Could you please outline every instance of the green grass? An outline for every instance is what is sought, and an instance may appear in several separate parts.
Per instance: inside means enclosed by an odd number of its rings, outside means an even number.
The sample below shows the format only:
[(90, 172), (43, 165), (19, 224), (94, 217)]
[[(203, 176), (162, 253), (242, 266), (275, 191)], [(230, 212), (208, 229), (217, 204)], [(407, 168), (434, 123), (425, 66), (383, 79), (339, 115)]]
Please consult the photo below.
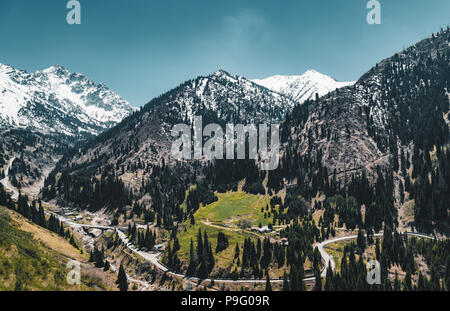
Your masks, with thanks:
[(41, 242), (33, 238), (33, 234), (20, 230), (20, 224), (13, 220), (4, 207), (0, 207), (0, 291), (21, 290), (81, 290), (89, 290), (84, 284), (71, 286), (66, 281), (66, 276), (68, 271), (65, 266), (68, 260), (66, 257), (48, 248)]
[[(209, 205), (199, 207), (194, 215), (196, 224), (192, 226), (188, 220), (184, 225), (187, 231), (182, 230), (178, 235), (180, 245), (180, 249), (178, 253), (179, 258), (186, 261), (189, 261), (190, 244), (191, 238), (194, 243), (194, 248), (196, 245), (198, 229), (201, 229), (202, 233), (206, 230), (210, 244), (215, 255), (216, 262), (215, 267), (225, 268), (234, 267), (234, 255), (236, 242), (242, 247), (245, 237), (257, 238), (258, 235), (248, 230), (243, 231), (239, 225), (244, 219), (252, 226), (267, 225), (273, 221), (273, 216), (264, 218), (264, 213), (267, 213), (266, 206), (270, 204), (271, 196), (256, 195), (248, 194), (244, 192), (230, 192), (224, 193), (215, 193), (219, 200)], [(227, 249), (216, 254), (215, 250), (217, 243), (218, 232), (222, 232), (228, 237), (229, 245)], [(261, 208), (264, 208), (264, 212), (261, 212)]]
[[(221, 230), (221, 229), (201, 224), (191, 225), (187, 228), (186, 232), (182, 232), (178, 237), (180, 244), (180, 250), (178, 254), (181, 259), (189, 260), (190, 243), (190, 239), (194, 242), (194, 246), (196, 246), (197, 236), (198, 230), (201, 229), (203, 238), (203, 232), (206, 230), (210, 244), (215, 255), (216, 264), (223, 267), (228, 265), (233, 262), (235, 244), (237, 243), (241, 244), (244, 242), (244, 238), (249, 236), (246, 234), (240, 234), (242, 232)], [(219, 232), (223, 232), (228, 237), (229, 243), (229, 247), (225, 250), (217, 254), (216, 255), (215, 250), (217, 243), (217, 236)]]
[(325, 251), (332, 256), (333, 256), (336, 266), (336, 271), (339, 272), (340, 270), (340, 265), (343, 257), (344, 251), (344, 249), (346, 245), (350, 245), (350, 244), (355, 241), (338, 241), (340, 242), (331, 243), (324, 247)]
[(245, 220), (249, 221), (252, 225), (256, 226), (260, 223), (263, 225), (267, 225), (272, 222), (273, 217), (268, 218), (264, 218), (264, 213), (260, 212), (263, 207), (265, 212), (266, 207), (270, 202), (271, 196), (253, 195), (242, 192), (228, 192), (223, 194), (215, 193), (219, 200), (209, 205), (200, 207), (194, 215), (196, 222), (201, 222), (209, 220), (209, 222), (222, 225), (227, 224), (236, 224), (240, 221)]

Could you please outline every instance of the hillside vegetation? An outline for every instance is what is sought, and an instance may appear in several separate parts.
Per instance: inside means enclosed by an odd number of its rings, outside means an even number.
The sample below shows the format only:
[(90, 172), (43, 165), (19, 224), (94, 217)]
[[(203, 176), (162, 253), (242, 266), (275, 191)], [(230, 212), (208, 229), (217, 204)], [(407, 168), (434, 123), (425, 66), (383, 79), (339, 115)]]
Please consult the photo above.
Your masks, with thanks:
[(31, 223), (14, 212), (3, 207), (0, 207), (0, 290), (24, 290), (28, 291), (43, 290), (89, 290), (93, 288), (84, 283), (88, 280), (83, 277), (80, 285), (69, 285), (66, 280), (68, 271), (66, 267), (67, 262), (73, 259), (83, 261), (84, 258), (79, 251), (58, 235)]

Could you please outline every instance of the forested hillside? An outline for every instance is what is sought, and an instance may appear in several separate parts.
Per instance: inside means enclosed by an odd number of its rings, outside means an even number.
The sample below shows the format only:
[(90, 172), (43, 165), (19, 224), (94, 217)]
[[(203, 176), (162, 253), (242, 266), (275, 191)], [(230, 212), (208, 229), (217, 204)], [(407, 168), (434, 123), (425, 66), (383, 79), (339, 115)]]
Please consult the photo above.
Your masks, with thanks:
[[(446, 238), (449, 232), (450, 183), (449, 116), (450, 58), (450, 30), (446, 29), (375, 65), (353, 85), (338, 89), (325, 96), (294, 105), (289, 99), (255, 85), (241, 77), (233, 77), (222, 71), (190, 81), (155, 99), (115, 127), (82, 146), (66, 154), (46, 180), (41, 193), (43, 199), (90, 212), (104, 213), (114, 225), (128, 226), (128, 239), (141, 250), (148, 251), (161, 242), (165, 248), (161, 260), (171, 271), (201, 278), (253, 279), (283, 279), (282, 290), (394, 289), (448, 289), (448, 242), (430, 237)], [(257, 160), (177, 161), (170, 156), (171, 128), (176, 123), (191, 123), (194, 115), (203, 115), (204, 123), (253, 122), (280, 120), (285, 113), (281, 126), (281, 155), (279, 168), (271, 171), (261, 171)], [(331, 238), (358, 234), (357, 243), (339, 243), (329, 250), (336, 257), (338, 269), (322, 279), (324, 264), (316, 244)], [(383, 284), (372, 288), (364, 283), (365, 263), (374, 258), (382, 262)], [(423, 240), (408, 236), (409, 231), (428, 233)], [(314, 280), (313, 284), (304, 282), (305, 278)]]

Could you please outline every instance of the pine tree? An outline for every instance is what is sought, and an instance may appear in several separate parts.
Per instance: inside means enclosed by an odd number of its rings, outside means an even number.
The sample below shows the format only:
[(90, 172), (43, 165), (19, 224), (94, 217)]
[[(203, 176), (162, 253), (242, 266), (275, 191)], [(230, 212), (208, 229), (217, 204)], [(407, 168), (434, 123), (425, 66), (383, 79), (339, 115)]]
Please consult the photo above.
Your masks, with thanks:
[(401, 291), (400, 284), (397, 271), (395, 273), (394, 287), (394, 291), (400, 291), (400, 289)]
[(288, 291), (290, 290), (289, 286), (288, 277), (286, 272), (285, 270), (283, 277), (283, 291)]
[(331, 268), (331, 265), (329, 265), (327, 269), (327, 271), (325, 283), (325, 289), (326, 291), (330, 291), (334, 290), (333, 277), (333, 272)]
[(272, 291), (272, 290), (269, 274), (267, 270), (266, 273), (266, 284), (265, 291)]
[(238, 259), (240, 255), (240, 249), (238, 244), (236, 242), (235, 252), (234, 259)]
[(117, 283), (120, 290), (121, 291), (127, 291), (128, 289), (128, 279), (122, 264), (121, 264), (119, 269), (118, 278), (116, 282), (116, 285)]
[(292, 266), (290, 271), (289, 278), (289, 287), (290, 291), (296, 291), (298, 290), (298, 286), (297, 282), (298, 282), (297, 270), (295, 266)]
[(357, 241), (357, 246), (359, 249), (361, 255), (364, 251), (366, 247), (366, 243), (364, 233), (365, 232), (361, 229), (358, 230)]
[(409, 270), (408, 270), (405, 277), (404, 284), (404, 290), (407, 291), (411, 291), (412, 289), (411, 274)]
[(189, 265), (187, 271), (187, 276), (192, 276), (196, 273), (195, 272), (197, 265), (198, 262), (194, 248), (193, 242), (191, 238), (190, 243), (190, 260)]
[(45, 228), (47, 227), (46, 222), (44, 211), (41, 200), (39, 200), (39, 217), (38, 224), (43, 227)]
[(198, 231), (197, 238), (197, 256), (198, 260), (201, 260), (203, 253), (203, 243), (202, 236), (200, 228)]
[(110, 263), (106, 260), (105, 259), (104, 267), (105, 268), (102, 270), (107, 271), (110, 269)]
[(320, 270), (317, 268), (315, 271), (315, 283), (314, 290), (317, 291), (322, 291), (322, 282)]
[(418, 291), (425, 291), (426, 289), (425, 285), (424, 278), (421, 272), (419, 272), (418, 287)]

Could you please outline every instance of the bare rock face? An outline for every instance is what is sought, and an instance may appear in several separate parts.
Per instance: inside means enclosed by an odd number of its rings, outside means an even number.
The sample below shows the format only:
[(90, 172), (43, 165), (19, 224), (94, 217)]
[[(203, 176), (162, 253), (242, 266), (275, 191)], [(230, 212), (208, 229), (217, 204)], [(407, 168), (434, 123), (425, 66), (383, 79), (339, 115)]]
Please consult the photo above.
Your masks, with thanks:
[(327, 166), (331, 172), (335, 172), (339, 176), (345, 173), (355, 172), (364, 168), (369, 169), (374, 165), (382, 164), (387, 164), (387, 154), (381, 151), (377, 146), (376, 142), (371, 137), (367, 135), (366, 119), (367, 117), (361, 108), (364, 103), (356, 86), (341, 89), (336, 93), (320, 101), (316, 110), (310, 114), (307, 121), (302, 129), (295, 129), (293, 134), (297, 137), (299, 143), (297, 151), (302, 154), (309, 153), (314, 156), (318, 150), (322, 150), (322, 160)]

